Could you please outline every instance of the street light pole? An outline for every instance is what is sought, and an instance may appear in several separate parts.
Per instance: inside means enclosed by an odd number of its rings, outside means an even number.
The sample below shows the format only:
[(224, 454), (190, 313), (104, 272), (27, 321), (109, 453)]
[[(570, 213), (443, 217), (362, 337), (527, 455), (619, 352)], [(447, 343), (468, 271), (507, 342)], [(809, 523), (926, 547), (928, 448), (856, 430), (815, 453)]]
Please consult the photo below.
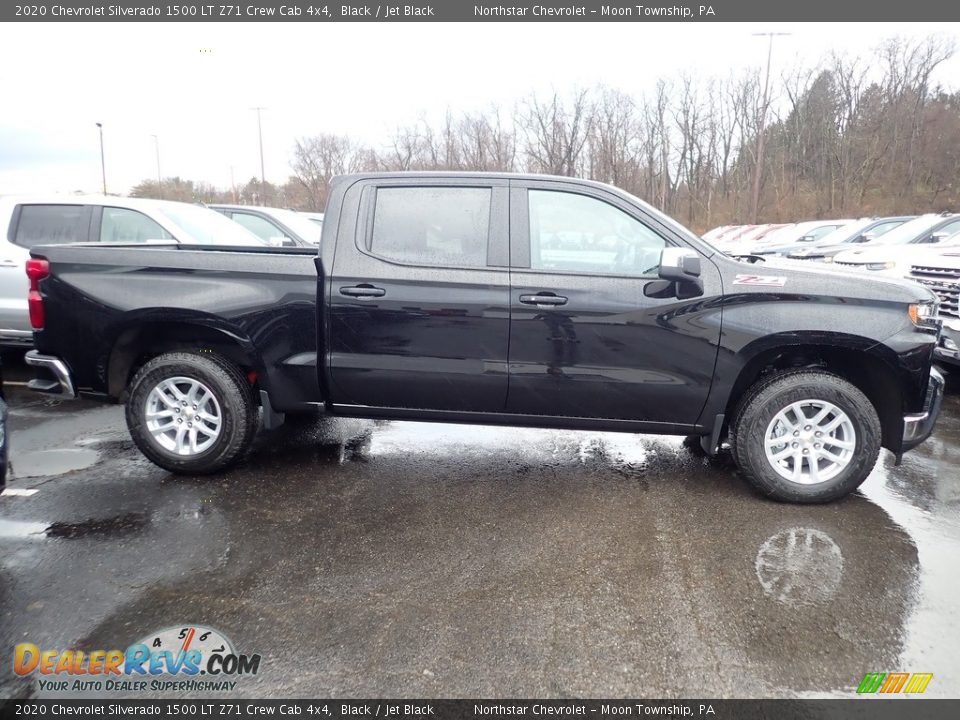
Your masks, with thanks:
[(160, 162), (159, 143), (158, 134), (153, 134), (152, 136), (155, 142), (156, 169), (157, 173), (158, 193), (162, 197), (163, 193), (162, 184)]
[(753, 33), (754, 36), (764, 36), (768, 38), (768, 51), (765, 74), (762, 102), (758, 127), (758, 132), (756, 152), (756, 159), (753, 182), (751, 223), (756, 224), (758, 220), (763, 157), (765, 138), (765, 128), (769, 99), (769, 82), (773, 40), (774, 36), (786, 36), (792, 33), (783, 33), (768, 32), (764, 33)]
[(261, 113), (264, 108), (259, 106), (254, 108), (253, 109), (257, 112), (258, 128), (259, 148), (261, 171), (261, 192), (265, 195), (266, 191), (265, 186), (264, 156), (263, 152), (262, 125)]
[(104, 195), (107, 195), (107, 190), (105, 174), (105, 161), (104, 148), (103, 127), (102, 123), (98, 122), (96, 124), (99, 130), (100, 151), (101, 157), (102, 183), (102, 190)]

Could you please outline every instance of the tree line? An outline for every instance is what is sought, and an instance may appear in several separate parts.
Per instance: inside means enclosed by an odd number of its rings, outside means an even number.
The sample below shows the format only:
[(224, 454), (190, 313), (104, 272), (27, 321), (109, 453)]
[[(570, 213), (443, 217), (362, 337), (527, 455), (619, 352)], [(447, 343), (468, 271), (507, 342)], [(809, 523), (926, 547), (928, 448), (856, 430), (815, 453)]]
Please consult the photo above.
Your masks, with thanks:
[[(132, 195), (196, 201), (278, 205), (305, 210), (322, 211), (334, 175), (364, 171), (444, 170), (515, 171), (582, 177), (612, 184), (643, 199), (699, 231), (721, 224), (960, 210), (960, 92), (931, 84), (934, 70), (954, 54), (954, 43), (940, 36), (918, 39), (887, 38), (870, 56), (829, 55), (816, 67), (790, 67), (771, 80), (772, 91), (764, 98), (762, 70), (754, 68), (721, 78), (683, 74), (658, 80), (650, 93), (636, 96), (605, 86), (544, 95), (531, 94), (510, 108), (492, 106), (482, 111), (448, 112), (438, 121), (425, 118), (398, 128), (384, 145), (375, 148), (347, 136), (323, 133), (297, 139), (292, 150), (290, 177), (282, 184), (265, 184), (256, 178), (227, 190), (178, 178), (140, 183)], [(759, 194), (754, 204), (753, 188), (759, 181)]]

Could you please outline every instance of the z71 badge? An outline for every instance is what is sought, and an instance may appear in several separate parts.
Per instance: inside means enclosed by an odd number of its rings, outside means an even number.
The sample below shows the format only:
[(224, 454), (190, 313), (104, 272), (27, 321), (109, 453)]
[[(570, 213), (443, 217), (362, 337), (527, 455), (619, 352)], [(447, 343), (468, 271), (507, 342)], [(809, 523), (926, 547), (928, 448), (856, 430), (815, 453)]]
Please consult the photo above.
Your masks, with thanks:
[(788, 278), (781, 276), (758, 275), (746, 274), (737, 274), (732, 285), (745, 285), (775, 287), (784, 287)]

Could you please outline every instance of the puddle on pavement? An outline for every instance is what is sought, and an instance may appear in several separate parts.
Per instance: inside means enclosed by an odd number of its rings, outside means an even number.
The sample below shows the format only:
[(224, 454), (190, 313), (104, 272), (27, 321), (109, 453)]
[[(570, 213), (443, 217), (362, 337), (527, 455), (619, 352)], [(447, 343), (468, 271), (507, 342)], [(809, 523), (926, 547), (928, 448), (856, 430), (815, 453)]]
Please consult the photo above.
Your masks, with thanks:
[(11, 462), (14, 478), (23, 478), (59, 475), (88, 468), (96, 464), (101, 455), (95, 450), (83, 448), (75, 449), (64, 448), (28, 452), (14, 456)]
[(106, 518), (94, 518), (75, 523), (56, 522), (45, 528), (45, 533), (49, 537), (73, 539), (77, 538), (102, 535), (127, 533), (141, 530), (149, 521), (147, 515), (140, 513), (130, 513), (123, 515)]

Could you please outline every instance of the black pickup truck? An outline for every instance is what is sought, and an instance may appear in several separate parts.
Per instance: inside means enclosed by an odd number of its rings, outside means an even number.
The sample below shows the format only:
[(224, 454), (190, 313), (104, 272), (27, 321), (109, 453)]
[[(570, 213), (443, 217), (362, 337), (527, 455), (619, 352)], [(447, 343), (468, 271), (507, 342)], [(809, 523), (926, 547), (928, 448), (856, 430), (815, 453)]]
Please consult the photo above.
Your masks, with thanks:
[(124, 402), (133, 441), (153, 462), (177, 474), (220, 471), (243, 456), (260, 426), (275, 428), (287, 414), (318, 411), (347, 416), (699, 436), (708, 454), (728, 441), (740, 470), (761, 493), (782, 500), (821, 503), (857, 489), (872, 469), (882, 445), (898, 457), (930, 435), (939, 410), (944, 380), (930, 365), (939, 334), (934, 295), (915, 284), (747, 262), (728, 257), (650, 206), (610, 186), (566, 178), (497, 174), (355, 174), (338, 178), (331, 189), (319, 254), (310, 249), (66, 245), (33, 248), (28, 270), (35, 347), (27, 361), (38, 370), (33, 389)]

